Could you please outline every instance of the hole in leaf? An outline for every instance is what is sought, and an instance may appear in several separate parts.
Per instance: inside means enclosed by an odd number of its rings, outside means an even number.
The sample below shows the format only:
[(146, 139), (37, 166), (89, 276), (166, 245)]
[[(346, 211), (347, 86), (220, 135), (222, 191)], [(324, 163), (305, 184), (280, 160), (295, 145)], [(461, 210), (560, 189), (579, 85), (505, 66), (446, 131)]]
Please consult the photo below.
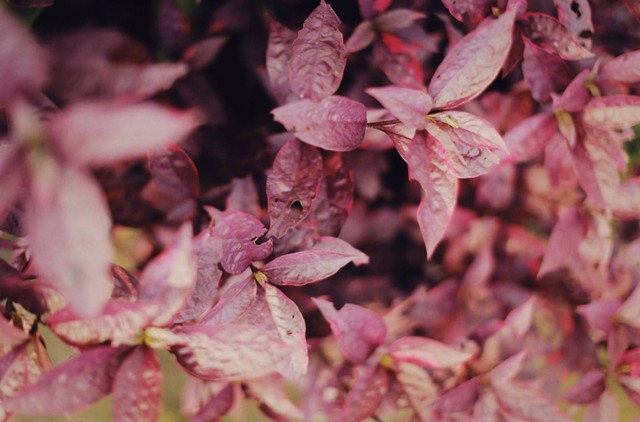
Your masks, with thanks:
[(303, 206), (299, 200), (294, 200), (289, 206), (289, 215), (294, 218), (298, 218), (302, 214), (304, 210)]

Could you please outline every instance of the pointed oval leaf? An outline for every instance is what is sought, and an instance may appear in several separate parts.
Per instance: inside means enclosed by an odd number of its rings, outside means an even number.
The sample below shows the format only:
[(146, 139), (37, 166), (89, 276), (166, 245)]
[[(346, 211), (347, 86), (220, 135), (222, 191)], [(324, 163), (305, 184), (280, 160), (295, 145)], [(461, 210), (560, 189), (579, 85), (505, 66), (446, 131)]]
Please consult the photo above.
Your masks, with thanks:
[(347, 40), (345, 46), (345, 54), (351, 54), (363, 50), (374, 42), (376, 37), (376, 33), (374, 29), (371, 21), (363, 21), (355, 28), (353, 32)]
[(110, 393), (116, 369), (123, 352), (121, 349), (115, 349), (107, 346), (94, 348), (77, 355), (46, 373), (35, 383), (22, 390), (15, 396), (3, 399), (3, 404), (6, 410), (17, 413), (32, 416), (50, 416), (76, 412), (87, 407)]
[(517, 8), (513, 8), (496, 19), (488, 18), (472, 32), (468, 34), (455, 44), (438, 67), (433, 76), (429, 85), (429, 92), (433, 99), (435, 108), (452, 108), (467, 102), (476, 97), (485, 90), (498, 74), (509, 52), (512, 42), (512, 35)]
[(292, 46), (292, 57), (289, 63), (291, 90), (302, 98), (317, 102), (335, 93), (341, 83), (346, 61), (342, 34), (339, 30), (340, 20), (331, 7), (325, 1), (321, 0), (321, 4), (309, 15)]
[(504, 141), (509, 151), (509, 155), (508, 160), (515, 163), (532, 160), (541, 154), (544, 150), (546, 144), (558, 130), (558, 126), (554, 114), (548, 113), (539, 113), (524, 120), (508, 131), (504, 136)]
[(269, 235), (280, 238), (310, 215), (314, 201), (317, 196), (323, 173), (323, 163), (321, 155), (315, 147), (303, 143), (293, 138), (283, 146), (276, 156), (271, 170), (268, 175), (266, 188), (270, 221)]
[(550, 101), (552, 93), (561, 91), (570, 81), (570, 71), (566, 62), (556, 55), (550, 53), (534, 44), (528, 40), (524, 38), (524, 46), (522, 67), (523, 75), (530, 88), (533, 98), (540, 103), (545, 103)]
[(343, 420), (350, 422), (357, 422), (365, 420), (375, 414), (375, 413), (382, 401), (389, 382), (386, 369), (379, 365), (374, 365), (366, 368), (364, 373), (357, 378), (345, 398), (343, 409)]
[(454, 412), (458, 412), (465, 411), (472, 408), (479, 398), (479, 381), (477, 377), (475, 377), (447, 391), (438, 398), (435, 404), (436, 409), (444, 414), (448, 414)]
[(553, 398), (548, 396), (543, 392), (527, 386), (521, 386), (512, 382), (501, 384), (492, 384), (494, 390), (503, 414), (516, 420), (521, 420), (531, 422), (568, 422), (573, 420), (561, 412), (555, 403)]
[(591, 126), (602, 129), (622, 129), (634, 126), (640, 123), (640, 97), (628, 95), (611, 95), (602, 97), (593, 98), (586, 106), (583, 113), (583, 118), (585, 123)]
[(598, 80), (603, 80), (607, 81), (627, 84), (631, 84), (640, 82), (640, 50), (636, 50), (619, 56), (615, 58), (603, 65), (597, 77)]
[(348, 165), (345, 158), (342, 153), (336, 152), (328, 152), (323, 155), (323, 165), (324, 173), (312, 211), (313, 218), (321, 235), (337, 236), (345, 223), (350, 212), (353, 201), (354, 183), (354, 178), (351, 169)]
[(418, 130), (422, 130), (426, 128), (427, 116), (432, 106), (432, 100), (428, 93), (422, 90), (402, 87), (390, 86), (385, 87), (365, 89), (367, 93), (377, 99), (386, 109), (403, 123), (408, 126)]
[(117, 370), (113, 384), (113, 417), (116, 422), (153, 422), (157, 420), (160, 412), (162, 393), (162, 374), (159, 359), (155, 351), (145, 346), (137, 348), (125, 358)]
[(221, 419), (225, 415), (230, 411), (233, 406), (234, 401), (233, 388), (233, 384), (229, 384), (208, 400), (206, 404), (189, 420), (192, 422), (207, 422)]
[(173, 145), (163, 151), (157, 152), (150, 155), (148, 164), (149, 170), (154, 181), (161, 192), (173, 200), (181, 200), (198, 196), (200, 191), (199, 178), (198, 172), (193, 162), (186, 152), (176, 145)]
[(592, 44), (592, 38), (595, 31), (592, 19), (592, 14), (591, 7), (588, 0), (553, 0), (557, 9), (559, 22), (567, 27), (572, 36), (586, 49), (590, 49)]
[(77, 102), (54, 116), (47, 127), (49, 135), (66, 159), (74, 163), (93, 166), (111, 165), (126, 159), (140, 158), (150, 150), (157, 149), (179, 141), (200, 124), (200, 118), (192, 111), (179, 111), (151, 103), (125, 104), (104, 102), (86, 102)]
[(571, 81), (557, 101), (554, 99), (554, 108), (558, 108), (570, 112), (579, 112), (583, 110), (591, 98), (591, 94), (587, 88), (587, 82), (592, 79), (592, 70), (588, 69), (584, 69)]
[(563, 397), (564, 399), (574, 403), (585, 404), (591, 403), (598, 399), (605, 389), (605, 374), (600, 370), (592, 370), (582, 375), (581, 379), (567, 391)]
[(366, 107), (359, 102), (340, 96), (330, 96), (317, 103), (307, 100), (290, 103), (272, 110), (275, 120), (281, 123), (301, 140), (311, 145), (334, 151), (348, 151), (357, 148), (363, 140), (366, 124)]
[(397, 368), (396, 377), (415, 412), (421, 421), (429, 421), (434, 419), (433, 410), (433, 404), (437, 396), (438, 388), (430, 374), (424, 368), (417, 364), (410, 362), (402, 361), (397, 363)]
[(222, 324), (239, 323), (242, 316), (246, 313), (256, 300), (257, 296), (257, 284), (252, 275), (240, 281), (235, 283), (230, 287), (226, 289), (216, 304), (201, 320), (200, 324), (212, 326)]
[(297, 36), (296, 32), (291, 30), (273, 19), (271, 19), (270, 23), (268, 44), (266, 54), (266, 69), (271, 84), (272, 92), (280, 104), (285, 103), (288, 96), (291, 92), (289, 84), (289, 69), (288, 65), (292, 55), (292, 45)]
[(555, 53), (565, 60), (579, 60), (592, 57), (595, 55), (581, 45), (575, 40), (566, 27), (550, 15), (541, 13), (527, 13), (519, 20), (523, 35), (547, 51)]
[(416, 364), (426, 368), (445, 368), (461, 364), (470, 360), (475, 355), (472, 352), (462, 351), (430, 338), (422, 337), (407, 336), (394, 341), (389, 347), (388, 352), (396, 362), (407, 362)]
[(373, 22), (374, 27), (379, 31), (392, 32), (407, 28), (412, 25), (415, 21), (426, 17), (425, 14), (408, 9), (400, 8), (396, 8), (385, 13), (375, 18)]
[(340, 349), (346, 358), (352, 362), (357, 364), (362, 363), (369, 357), (376, 347), (380, 345), (385, 341), (387, 332), (386, 326), (380, 316), (372, 311), (357, 305), (350, 304), (346, 304), (339, 310), (335, 309), (333, 303), (322, 299), (312, 298), (312, 299), (330, 325), (333, 333), (337, 339)]

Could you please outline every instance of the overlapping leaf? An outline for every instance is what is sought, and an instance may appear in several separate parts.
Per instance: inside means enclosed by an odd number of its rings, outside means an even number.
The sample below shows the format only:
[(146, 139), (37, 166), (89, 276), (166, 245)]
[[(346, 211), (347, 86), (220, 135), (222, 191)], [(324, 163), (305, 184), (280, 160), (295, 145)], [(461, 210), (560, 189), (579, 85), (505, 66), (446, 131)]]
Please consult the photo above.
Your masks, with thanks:
[(395, 341), (389, 346), (388, 352), (395, 361), (412, 363), (427, 368), (445, 368), (461, 364), (470, 360), (474, 355), (472, 352), (462, 351), (432, 339), (425, 337), (406, 336)]
[(554, 0), (558, 13), (558, 18), (561, 23), (566, 26), (573, 37), (586, 49), (590, 49), (592, 44), (592, 38), (595, 32), (592, 20), (592, 15), (591, 6), (588, 0)]
[(604, 64), (598, 74), (598, 80), (602, 80), (620, 83), (637, 83), (640, 79), (640, 51), (633, 51), (619, 56)]
[(384, 396), (388, 383), (388, 376), (386, 370), (382, 367), (377, 365), (367, 367), (362, 375), (357, 378), (345, 398), (343, 408), (343, 420), (351, 422), (358, 422), (374, 415)]
[(297, 36), (296, 32), (293, 31), (273, 19), (270, 22), (269, 36), (266, 54), (266, 68), (269, 78), (274, 96), (278, 99), (279, 103), (285, 103), (287, 97), (291, 91), (289, 84), (289, 61), (292, 56), (292, 45)]
[(541, 47), (548, 51), (553, 52), (566, 60), (578, 60), (593, 57), (592, 53), (577, 42), (565, 27), (556, 19), (546, 14), (538, 13), (527, 13), (519, 22), (521, 23), (523, 35), (528, 38)]
[(570, 80), (569, 69), (567, 64), (559, 57), (537, 46), (531, 42), (525, 39), (524, 46), (522, 70), (525, 78), (530, 88), (533, 97), (539, 102), (544, 103), (549, 101), (552, 93), (561, 91)]
[(585, 123), (591, 126), (602, 129), (622, 129), (637, 125), (640, 121), (640, 97), (627, 95), (611, 95), (591, 99), (584, 109), (583, 116)]
[(153, 179), (160, 191), (172, 199), (179, 200), (197, 197), (200, 191), (199, 178), (198, 172), (192, 160), (182, 149), (174, 145), (165, 150), (151, 155), (149, 161), (149, 170)]
[(354, 180), (351, 169), (347, 164), (346, 160), (342, 153), (334, 152), (328, 152), (323, 155), (323, 164), (324, 176), (321, 182), (313, 205), (312, 214), (318, 228), (319, 233), (323, 235), (334, 236), (338, 235), (348, 216), (353, 202)]
[(512, 162), (519, 162), (531, 160), (543, 152), (547, 141), (551, 139), (558, 129), (555, 116), (550, 113), (539, 113), (524, 120), (507, 132), (504, 136), (504, 141), (509, 151), (509, 155), (508, 160)]
[(426, 129), (427, 124), (427, 115), (431, 109), (432, 105), (432, 100), (429, 94), (424, 91), (410, 88), (391, 86), (386, 87), (372, 88), (368, 88), (366, 92), (378, 100), (386, 109), (403, 123), (408, 126), (420, 130)]

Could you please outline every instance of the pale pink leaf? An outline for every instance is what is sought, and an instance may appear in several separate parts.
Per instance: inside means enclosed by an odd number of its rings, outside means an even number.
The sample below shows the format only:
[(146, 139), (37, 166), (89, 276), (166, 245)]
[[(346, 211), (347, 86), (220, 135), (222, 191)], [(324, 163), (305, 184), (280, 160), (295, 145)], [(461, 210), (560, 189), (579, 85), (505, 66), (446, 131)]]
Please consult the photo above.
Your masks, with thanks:
[(256, 184), (251, 175), (249, 175), (243, 178), (234, 178), (231, 182), (231, 191), (226, 202), (227, 210), (241, 211), (251, 215), (258, 216), (261, 212), (259, 200), (259, 196)]
[(282, 146), (275, 159), (271, 170), (268, 174), (266, 188), (270, 221), (270, 227), (268, 235), (280, 238), (310, 215), (314, 201), (318, 193), (323, 173), (323, 163), (321, 155), (315, 147), (302, 143), (296, 139), (292, 139)]
[(637, 125), (640, 121), (640, 97), (628, 95), (613, 95), (601, 97), (593, 98), (586, 106), (583, 113), (584, 122), (588, 125), (602, 129), (622, 129)]
[(551, 113), (539, 113), (525, 119), (507, 132), (504, 136), (504, 141), (510, 153), (508, 159), (511, 162), (517, 163), (534, 159), (543, 152), (547, 141), (551, 139), (558, 129), (555, 116)]
[(355, 363), (362, 363), (369, 357), (376, 347), (380, 345), (385, 341), (387, 332), (385, 323), (380, 316), (372, 311), (357, 305), (350, 304), (346, 304), (337, 311), (331, 302), (322, 299), (312, 298), (312, 299), (330, 325), (333, 332), (338, 342), (340, 349), (347, 359)]
[(568, 28), (569, 31), (580, 44), (587, 49), (591, 49), (592, 40), (595, 30), (592, 21), (592, 13), (590, 4), (588, 0), (554, 0), (558, 13), (558, 18), (561, 23)]
[(221, 263), (224, 270), (231, 274), (241, 274), (254, 261), (263, 259), (270, 255), (273, 247), (271, 239), (261, 243), (257, 242), (267, 231), (263, 224), (255, 217), (240, 211), (230, 210), (223, 212), (211, 207), (205, 207), (212, 220), (212, 227), (213, 237), (221, 239), (223, 253)]
[(4, 221), (6, 215), (19, 197), (21, 188), (24, 182), (24, 178), (20, 167), (22, 150), (19, 146), (11, 141), (7, 142), (0, 137), (0, 179), (2, 183), (0, 191), (0, 221)]
[(366, 108), (360, 103), (345, 97), (337, 96), (330, 96), (316, 103), (309, 100), (305, 100), (287, 104), (272, 110), (275, 119), (282, 124), (304, 142), (324, 149), (336, 151), (348, 151), (357, 148), (363, 140), (366, 123)]
[(354, 179), (351, 169), (348, 165), (342, 153), (334, 152), (328, 152), (323, 155), (323, 162), (324, 176), (319, 187), (318, 194), (315, 199), (312, 211), (313, 218), (321, 235), (337, 236), (340, 232), (350, 212), (353, 201)]
[(117, 370), (113, 384), (113, 420), (119, 422), (152, 422), (156, 421), (160, 413), (162, 394), (162, 374), (159, 359), (155, 351), (145, 346), (135, 348), (122, 362)]
[[(0, 395), (3, 397), (11, 397), (24, 388), (37, 382), (44, 372), (50, 369), (51, 362), (48, 359), (48, 355), (41, 337), (33, 336), (31, 339), (23, 343), (12, 348), (0, 357)], [(3, 403), (0, 403), (0, 416), (5, 409)]]
[(43, 87), (47, 79), (47, 58), (44, 52), (38, 45), (33, 37), (11, 13), (3, 8), (0, 12), (0, 74), (4, 76), (0, 87), (0, 104), (6, 105), (18, 95), (24, 92), (34, 93)]
[(634, 177), (624, 181), (619, 187), (616, 195), (617, 199), (613, 205), (612, 203), (614, 215), (618, 218), (625, 219), (635, 219), (640, 218), (640, 177)]
[(229, 384), (208, 400), (206, 404), (189, 420), (192, 422), (207, 422), (219, 420), (230, 411), (234, 403), (233, 384)]
[(162, 151), (150, 154), (148, 166), (153, 180), (160, 191), (171, 199), (176, 200), (181, 200), (196, 197), (200, 193), (199, 176), (194, 163), (184, 150), (174, 145)]
[(84, 316), (96, 315), (109, 297), (112, 289), (110, 273), (111, 245), (110, 237), (111, 221), (106, 201), (102, 192), (95, 181), (88, 175), (73, 168), (62, 168), (52, 162), (42, 162), (32, 180), (31, 191), (31, 200), (28, 205), (26, 218), (29, 235), (29, 244), (33, 253), (33, 263), (35, 270), (60, 291), (71, 304), (75, 311)]
[(246, 383), (250, 396), (259, 402), (263, 408), (265, 406), (269, 414), (275, 414), (280, 420), (293, 421), (299, 421), (303, 419), (303, 413), (297, 406), (293, 404), (287, 395), (281, 377), (277, 375), (272, 375), (265, 377), (251, 380)]
[(296, 32), (289, 29), (273, 19), (270, 22), (269, 36), (266, 54), (266, 69), (271, 85), (272, 91), (279, 103), (285, 103), (288, 96), (291, 92), (289, 84), (289, 61), (292, 55), (292, 45), (297, 35)]
[(542, 104), (550, 101), (552, 93), (561, 91), (570, 81), (569, 68), (565, 61), (559, 57), (537, 46), (528, 40), (525, 39), (523, 56), (522, 69), (524, 77), (530, 88), (533, 98)]
[(200, 324), (212, 326), (240, 322), (240, 319), (247, 311), (255, 301), (257, 296), (257, 284), (252, 275), (240, 281), (235, 283), (230, 287), (226, 289), (215, 305), (201, 320)]
[(571, 81), (557, 101), (554, 100), (554, 108), (558, 108), (570, 112), (578, 112), (582, 111), (591, 98), (591, 94), (587, 88), (587, 83), (592, 77), (592, 70), (586, 69), (582, 71)]
[(513, 351), (515, 345), (519, 345), (524, 337), (530, 329), (533, 319), (533, 314), (535, 303), (535, 297), (532, 297), (510, 312), (497, 331), (486, 340), (483, 349), (483, 359), (488, 362), (498, 363), (501, 357), (508, 353)]
[(390, 125), (376, 126), (377, 129), (385, 133), (390, 138), (398, 153), (407, 163), (410, 155), (409, 148), (413, 139), (416, 134), (415, 128), (411, 128), (401, 123), (398, 123)]
[(429, 92), (432, 96), (435, 108), (452, 108), (467, 102), (481, 94), (498, 74), (509, 52), (512, 42), (512, 35), (516, 13), (516, 9), (511, 9), (496, 19), (490, 17), (484, 20), (475, 30), (464, 37), (453, 46), (435, 72), (429, 85)]
[(402, 8), (396, 8), (398, 9), (393, 9), (377, 17), (373, 20), (373, 24), (376, 29), (380, 31), (392, 32), (407, 28), (412, 25), (415, 21), (426, 17), (425, 14), (408, 9)]
[(333, 248), (332, 246), (331, 250), (315, 249), (297, 252), (277, 257), (262, 267), (260, 271), (267, 275), (270, 282), (280, 285), (303, 285), (316, 282), (324, 279), (334, 274), (350, 262), (359, 263), (366, 262), (362, 252), (354, 248)]
[(616, 57), (602, 66), (597, 76), (597, 80), (603, 80), (609, 82), (613, 82), (627, 84), (631, 84), (640, 82), (640, 50), (636, 50)]
[(105, 346), (91, 349), (83, 352), (75, 356), (41, 376), (37, 382), (20, 391), (15, 396), (3, 399), (3, 405), (8, 411), (30, 416), (49, 416), (66, 414), (82, 410), (110, 393), (116, 369), (123, 351)]
[(603, 371), (599, 370), (592, 370), (582, 375), (581, 379), (564, 394), (563, 398), (573, 403), (586, 404), (591, 403), (597, 400), (605, 390), (605, 375)]
[(442, 2), (449, 11), (451, 15), (459, 21), (464, 22), (468, 20), (475, 23), (480, 22), (486, 15), (489, 9), (490, 1), (486, 0), (443, 0)]
[(491, 385), (496, 393), (501, 412), (505, 418), (529, 422), (568, 422), (573, 420), (558, 409), (552, 398), (547, 396), (542, 391), (510, 382), (508, 383), (495, 383)]
[(463, 351), (430, 338), (424, 337), (407, 336), (399, 339), (389, 345), (388, 352), (396, 362), (409, 362), (427, 368), (445, 368), (455, 366), (467, 362), (474, 356), (474, 352)]
[(497, 167), (492, 171), (482, 176), (479, 181), (476, 192), (476, 200), (480, 206), (487, 206), (496, 210), (502, 210), (508, 207), (515, 197), (517, 178), (516, 165), (505, 164)]
[(66, 160), (82, 165), (98, 166), (111, 165), (126, 159), (139, 158), (149, 151), (161, 148), (181, 140), (200, 124), (200, 119), (195, 112), (175, 110), (153, 103), (122, 104), (114, 102), (87, 102), (78, 102), (55, 115), (47, 127), (49, 135)]
[(387, 87), (371, 88), (366, 89), (367, 93), (375, 98), (392, 114), (406, 125), (421, 131), (426, 128), (427, 116), (432, 106), (432, 100), (428, 93), (422, 90), (393, 86), (385, 86)]
[(408, 165), (411, 178), (419, 182), (423, 190), (423, 197), (418, 208), (417, 218), (426, 247), (428, 258), (432, 255), (436, 247), (442, 239), (456, 205), (458, 188), (457, 180), (450, 170), (440, 143), (429, 134), (425, 140), (423, 133), (418, 132), (410, 145)]
[(376, 33), (374, 29), (371, 21), (363, 21), (355, 28), (353, 32), (347, 40), (345, 44), (345, 51), (347, 54), (351, 54), (366, 48), (374, 42), (376, 37)]
[(578, 43), (570, 33), (566, 27), (561, 24), (558, 20), (549, 15), (541, 13), (526, 13), (520, 20), (523, 35), (547, 51), (555, 53), (565, 60), (579, 60), (592, 57), (595, 55)]
[(351, 256), (353, 264), (357, 266), (367, 264), (369, 263), (369, 257), (365, 254), (344, 240), (339, 238), (328, 236), (320, 236), (310, 250), (319, 250), (337, 252)]
[(433, 405), (438, 393), (438, 387), (426, 369), (419, 365), (412, 362), (400, 361), (397, 365), (396, 377), (409, 400), (410, 404), (421, 421), (428, 421), (434, 419), (433, 414), (434, 410)]
[(524, 361), (527, 356), (526, 350), (524, 350), (506, 359), (493, 369), (487, 374), (488, 378), (491, 383), (507, 383), (513, 379), (522, 369)]
[(443, 393), (436, 401), (435, 406), (437, 410), (445, 414), (464, 411), (471, 409), (479, 398), (479, 379), (475, 377)]
[(588, 135), (581, 142), (577, 142), (575, 146), (572, 150), (572, 159), (576, 173), (581, 186), (594, 203), (603, 208), (608, 209), (618, 201), (617, 195), (620, 182), (620, 176), (618, 167), (605, 147), (601, 143), (601, 133), (600, 137)]
[(635, 287), (630, 295), (619, 308), (617, 314), (617, 318), (621, 321), (634, 327), (640, 326), (640, 287)]
[(613, 327), (614, 317), (619, 310), (622, 304), (620, 300), (616, 299), (599, 299), (586, 304), (576, 307), (576, 312), (584, 317), (592, 329), (601, 330), (603, 337), (608, 335)]
[(335, 93), (341, 83), (346, 61), (342, 34), (339, 30), (340, 20), (331, 7), (325, 1), (321, 0), (320, 5), (309, 15), (292, 46), (292, 55), (289, 65), (290, 84), (292, 91), (302, 98), (317, 102)]
[(9, 321), (2, 316), (0, 316), (0, 345), (5, 345), (11, 347), (22, 343), (28, 339), (29, 335), (22, 329), (20, 329), (14, 325)]
[(360, 422), (374, 415), (384, 396), (389, 381), (386, 369), (379, 365), (374, 365), (366, 368), (363, 374), (356, 378), (353, 385), (345, 397), (343, 411), (343, 420), (350, 422)]
[(486, 173), (494, 166), (507, 156), (508, 151), (503, 139), (491, 123), (481, 118), (469, 113), (458, 111), (443, 111), (430, 116), (427, 127), (430, 137), (437, 139), (441, 145), (440, 150), (444, 149), (446, 155), (441, 158), (448, 164), (449, 169), (455, 176), (463, 178), (474, 177)]
[(499, 406), (496, 395), (492, 390), (486, 389), (479, 397), (473, 408), (473, 420), (480, 422), (490, 422), (501, 421), (503, 420), (499, 412)]

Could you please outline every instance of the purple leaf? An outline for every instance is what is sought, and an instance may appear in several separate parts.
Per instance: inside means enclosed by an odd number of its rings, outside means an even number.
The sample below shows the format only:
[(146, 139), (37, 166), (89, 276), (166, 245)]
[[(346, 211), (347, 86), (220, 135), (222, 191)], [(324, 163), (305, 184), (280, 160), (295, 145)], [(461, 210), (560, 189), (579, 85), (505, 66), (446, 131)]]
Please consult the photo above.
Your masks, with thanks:
[(270, 227), (268, 235), (281, 238), (291, 229), (295, 227), (307, 217), (312, 211), (313, 202), (317, 196), (323, 173), (323, 163), (321, 155), (315, 147), (303, 143), (293, 138), (283, 146), (276, 156), (271, 171), (268, 175), (266, 188), (270, 221)]
[(31, 187), (31, 201), (27, 208), (27, 225), (29, 232), (29, 241), (33, 254), (33, 265), (38, 272), (65, 296), (76, 312), (85, 316), (96, 315), (110, 296), (112, 287), (110, 280), (111, 243), (110, 238), (111, 222), (107, 204), (101, 190), (93, 179), (84, 173), (72, 168), (61, 168), (52, 162), (42, 162), (34, 176)]
[(67, 160), (82, 165), (100, 166), (111, 165), (123, 160), (141, 157), (150, 150), (157, 149), (179, 141), (200, 124), (200, 119), (194, 112), (173, 110), (153, 103), (142, 103), (126, 105), (118, 103), (90, 102), (77, 102), (53, 117), (48, 126), (49, 136), (55, 141), (55, 145)]
[(165, 150), (150, 155), (148, 167), (153, 180), (161, 192), (173, 200), (181, 200), (195, 197), (199, 195), (200, 189), (198, 172), (192, 160), (180, 147), (173, 145)]
[(255, 301), (257, 296), (257, 284), (252, 275), (240, 281), (235, 283), (226, 289), (216, 304), (201, 320), (200, 324), (211, 326), (222, 324), (236, 323), (240, 322), (240, 318), (244, 315)]
[(340, 20), (331, 7), (322, 0), (320, 5), (309, 15), (292, 46), (292, 57), (289, 64), (291, 90), (302, 98), (317, 102), (335, 93), (341, 83), (346, 61), (342, 34), (339, 30)]
[(490, 1), (486, 0), (443, 0), (443, 3), (453, 17), (462, 22), (465, 22), (465, 18), (474, 23), (480, 22), (485, 17), (489, 7)]
[(376, 34), (372, 21), (363, 21), (356, 27), (351, 35), (347, 40), (345, 46), (345, 54), (351, 54), (364, 49), (373, 43), (376, 38)]
[(239, 274), (246, 270), (251, 262), (264, 259), (272, 253), (272, 241), (269, 240), (259, 244), (257, 242), (260, 237), (266, 233), (266, 228), (255, 216), (238, 211), (227, 211), (223, 212), (207, 206), (206, 210), (212, 219), (212, 225), (213, 237), (221, 239), (223, 252), (221, 264), (224, 270), (231, 274)]
[(416, 364), (426, 368), (445, 368), (455, 366), (469, 361), (475, 354), (471, 352), (461, 351), (438, 341), (424, 337), (407, 336), (394, 341), (389, 347), (388, 352), (396, 362), (407, 362)]
[(549, 15), (541, 13), (526, 13), (520, 21), (523, 35), (547, 51), (559, 55), (562, 59), (569, 60), (579, 60), (592, 57), (595, 55), (578, 43), (564, 26), (557, 20)]
[(328, 152), (323, 155), (323, 164), (324, 176), (319, 187), (318, 192), (313, 205), (312, 214), (318, 228), (319, 233), (323, 235), (336, 236), (338, 235), (350, 212), (353, 201), (354, 181), (352, 172), (348, 165), (342, 153), (334, 152)]
[(285, 103), (287, 98), (291, 92), (289, 84), (289, 61), (292, 56), (292, 45), (297, 35), (295, 32), (287, 28), (273, 19), (270, 22), (269, 36), (266, 54), (266, 68), (270, 81), (273, 94), (280, 104)]
[(0, 345), (12, 347), (21, 343), (27, 340), (30, 336), (22, 329), (20, 329), (14, 325), (9, 321), (2, 316), (0, 316)]
[(374, 415), (382, 400), (386, 391), (388, 383), (388, 377), (386, 369), (379, 365), (366, 367), (364, 373), (357, 378), (345, 398), (343, 410), (343, 416), (342, 420), (349, 422), (357, 422), (365, 420)]
[(27, 387), (14, 396), (3, 400), (4, 407), (9, 411), (30, 416), (49, 416), (66, 414), (82, 410), (110, 393), (116, 369), (123, 351), (109, 347), (96, 347), (75, 356), (41, 376), (37, 383)]
[(558, 126), (554, 114), (548, 113), (539, 113), (523, 120), (504, 135), (504, 141), (510, 153), (507, 161), (517, 163), (532, 160), (541, 154), (544, 150), (547, 141), (551, 139), (558, 130)]
[(162, 374), (159, 360), (156, 352), (146, 346), (142, 346), (137, 348), (124, 359), (117, 370), (113, 384), (113, 419), (119, 422), (155, 422), (159, 416), (162, 396)]
[(285, 387), (282, 383), (282, 378), (276, 375), (273, 375), (253, 380), (246, 383), (250, 395), (261, 404), (261, 408), (265, 407), (268, 411), (268, 414), (275, 414), (280, 420), (287, 421), (297, 421), (303, 419), (303, 413), (297, 406), (292, 403), (286, 393)]
[(592, 39), (595, 31), (592, 19), (591, 7), (588, 0), (554, 0), (558, 13), (558, 18), (561, 23), (568, 28), (570, 32), (573, 36), (585, 49), (591, 49)]
[(490, 18), (485, 19), (474, 31), (468, 34), (454, 45), (436, 70), (429, 85), (429, 92), (433, 99), (435, 108), (452, 108), (467, 102), (476, 97), (493, 81), (498, 74), (509, 52), (512, 41), (512, 35), (516, 13), (516, 9), (511, 9), (496, 19)]
[(432, 100), (428, 93), (422, 90), (393, 86), (386, 86), (388, 87), (372, 88), (365, 89), (367, 93), (375, 98), (392, 114), (407, 126), (421, 130), (425, 129), (427, 125), (427, 115), (431, 109), (432, 105)]
[(364, 19), (369, 20), (380, 14), (385, 12), (391, 4), (393, 0), (358, 0), (359, 5), (361, 14)]
[(336, 310), (331, 302), (322, 299), (312, 298), (312, 299), (330, 325), (333, 332), (338, 342), (340, 349), (346, 358), (352, 362), (357, 364), (362, 363), (369, 357), (376, 347), (380, 345), (385, 341), (387, 332), (385, 323), (380, 316), (372, 311), (357, 305), (349, 304), (345, 304), (340, 310)]
[(609, 82), (613, 82), (627, 84), (631, 84), (640, 82), (640, 50), (637, 50), (618, 56), (602, 66), (598, 75), (597, 76), (597, 80), (603, 80)]
[(486, 173), (494, 166), (507, 156), (507, 148), (502, 138), (492, 124), (485, 120), (469, 113), (458, 111), (443, 111), (430, 116), (427, 128), (429, 138), (434, 137), (442, 145), (437, 149), (446, 151), (443, 159), (448, 165), (449, 169), (455, 176), (463, 178), (474, 177)]
[(562, 59), (555, 55), (548, 52), (525, 39), (523, 57), (522, 69), (524, 77), (530, 88), (533, 98), (542, 104), (550, 101), (552, 92), (558, 92), (568, 84), (570, 80), (569, 70), (568, 66)]
[(586, 106), (583, 113), (584, 122), (588, 125), (602, 129), (622, 129), (637, 125), (640, 121), (640, 97), (628, 95), (613, 95), (609, 96), (593, 98)]
[(396, 9), (393, 9), (377, 17), (373, 21), (374, 28), (380, 31), (393, 32), (406, 28), (412, 25), (416, 20), (426, 18), (425, 14), (408, 9), (400, 8)]
[(192, 422), (206, 422), (218, 420), (220, 419), (230, 411), (234, 403), (233, 384), (230, 383), (208, 400), (206, 404), (189, 420)]
[(348, 151), (357, 148), (363, 140), (366, 123), (366, 108), (359, 102), (340, 96), (330, 96), (317, 103), (307, 100), (290, 103), (272, 110), (275, 119), (296, 135), (301, 140), (311, 145), (334, 151)]
[(0, 13), (0, 74), (4, 76), (0, 86), (0, 104), (6, 105), (18, 95), (25, 91), (34, 93), (41, 89), (47, 79), (47, 70), (46, 55), (25, 28), (13, 16), (9, 11), (2, 9)]
[(366, 259), (360, 251), (354, 248), (348, 248), (342, 246), (336, 247), (332, 247), (331, 250), (315, 249), (297, 252), (277, 257), (260, 269), (268, 278), (269, 282), (279, 285), (303, 285), (316, 282), (324, 279), (334, 274), (350, 262), (359, 263), (364, 263)]
[(574, 403), (585, 404), (591, 403), (598, 399), (605, 390), (605, 374), (600, 370), (592, 370), (582, 375), (580, 380), (567, 391), (563, 397), (564, 399)]
[(437, 245), (441, 241), (456, 204), (458, 187), (457, 179), (450, 170), (440, 143), (429, 134), (425, 139), (423, 134), (418, 132), (409, 147), (408, 165), (411, 178), (419, 182), (423, 190), (423, 198), (418, 209), (417, 218), (425, 244), (428, 258), (432, 255)]

